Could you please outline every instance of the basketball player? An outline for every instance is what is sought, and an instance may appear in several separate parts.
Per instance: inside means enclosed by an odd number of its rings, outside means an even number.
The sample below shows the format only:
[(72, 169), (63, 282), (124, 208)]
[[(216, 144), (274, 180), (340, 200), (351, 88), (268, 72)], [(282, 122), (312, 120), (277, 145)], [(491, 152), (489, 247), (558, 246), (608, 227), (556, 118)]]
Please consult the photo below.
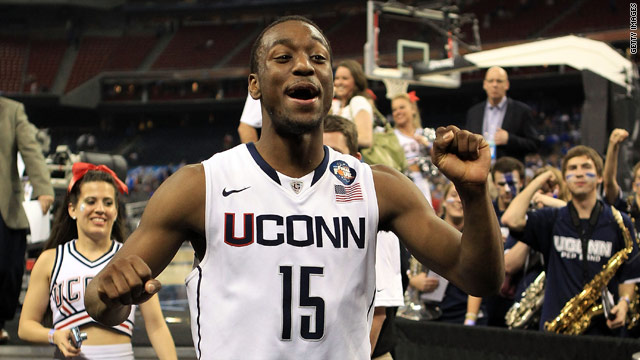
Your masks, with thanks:
[(113, 259), (90, 283), (85, 298), (90, 315), (106, 325), (122, 322), (131, 304), (142, 303), (162, 286), (155, 278), (168, 264), (185, 239), (189, 238), (201, 262), (187, 278), (194, 347), (199, 358), (244, 359), (370, 359), (369, 331), (375, 294), (375, 237), (378, 229), (394, 231), (416, 258), (472, 295), (481, 296), (497, 291), (504, 277), (500, 229), (488, 195), (486, 182), (490, 163), (489, 145), (480, 137), (452, 126), (438, 129), (433, 162), (456, 184), (465, 208), (465, 233), (461, 234), (436, 216), (421, 193), (406, 176), (385, 166), (372, 167), (323, 146), (323, 119), (331, 106), (333, 86), (330, 45), (318, 27), (304, 17), (286, 17), (273, 22), (259, 35), (252, 49), (249, 93), (262, 104), (263, 126), (260, 140), (216, 155), (200, 164), (184, 167), (164, 182), (150, 200), (138, 228)]

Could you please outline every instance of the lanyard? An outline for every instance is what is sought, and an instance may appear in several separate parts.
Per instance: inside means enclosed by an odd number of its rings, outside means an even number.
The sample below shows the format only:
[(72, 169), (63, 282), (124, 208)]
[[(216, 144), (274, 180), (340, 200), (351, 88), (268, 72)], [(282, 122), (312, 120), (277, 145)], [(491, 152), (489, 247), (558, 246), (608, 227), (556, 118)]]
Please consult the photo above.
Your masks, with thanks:
[(586, 229), (583, 227), (576, 209), (571, 200), (568, 204), (572, 223), (580, 237), (582, 248), (583, 276), (583, 283), (585, 284), (589, 281), (588, 268), (588, 241), (592, 235), (603, 207), (601, 202), (598, 199), (592, 211), (588, 222), (588, 226)]

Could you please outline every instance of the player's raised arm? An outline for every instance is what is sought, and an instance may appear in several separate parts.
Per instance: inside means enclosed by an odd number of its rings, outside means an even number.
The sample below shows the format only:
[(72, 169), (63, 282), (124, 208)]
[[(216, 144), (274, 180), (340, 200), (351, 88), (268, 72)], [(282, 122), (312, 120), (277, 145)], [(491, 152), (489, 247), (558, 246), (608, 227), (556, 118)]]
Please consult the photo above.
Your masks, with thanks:
[(460, 196), (464, 210), (464, 230), (462, 234), (436, 216), (434, 212), (418, 189), (404, 176), (386, 167), (374, 167), (374, 177), (380, 212), (380, 227), (390, 229), (396, 233), (415, 257), (429, 268), (444, 276), (468, 293), (475, 296), (483, 296), (497, 291), (503, 281), (504, 271), (503, 248), (499, 225), (487, 189), (487, 178), (490, 167), (490, 153), (488, 144), (481, 136), (450, 126), (446, 128), (438, 128), (433, 150), (432, 159), (442, 173), (453, 182)]
[(158, 189), (150, 200), (143, 214), (140, 224), (107, 266), (90, 282), (86, 290), (85, 303), (88, 313), (99, 322), (111, 326), (119, 324), (124, 321), (130, 310), (130, 305), (144, 302), (160, 290), (161, 284), (155, 278), (169, 263), (185, 240), (203, 236), (204, 230), (205, 196), (205, 179), (202, 164), (185, 166), (166, 180)]

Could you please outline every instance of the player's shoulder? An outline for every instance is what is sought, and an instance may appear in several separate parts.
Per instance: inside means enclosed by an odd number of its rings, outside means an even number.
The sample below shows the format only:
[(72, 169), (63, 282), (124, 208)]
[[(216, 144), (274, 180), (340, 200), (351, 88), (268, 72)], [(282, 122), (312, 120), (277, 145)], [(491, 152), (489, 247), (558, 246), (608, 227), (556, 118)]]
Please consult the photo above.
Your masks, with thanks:
[(379, 196), (389, 193), (390, 194), (397, 194), (407, 189), (412, 184), (408, 177), (391, 167), (381, 164), (371, 165), (372, 175), (376, 190)]
[(195, 199), (202, 196), (205, 190), (205, 179), (203, 164), (200, 163), (196, 164), (191, 164), (183, 166), (163, 182), (161, 185), (153, 195), (151, 199), (160, 198), (164, 201), (170, 200), (174, 198), (185, 199)]
[(198, 180), (204, 173), (204, 168), (202, 163), (198, 163), (194, 164), (189, 164), (182, 167), (172, 175), (168, 179), (176, 179), (182, 181), (191, 181)]
[(383, 164), (376, 164), (369, 167), (371, 167), (374, 178), (379, 177), (393, 177), (397, 178), (402, 177), (406, 177), (403, 174), (391, 167)]

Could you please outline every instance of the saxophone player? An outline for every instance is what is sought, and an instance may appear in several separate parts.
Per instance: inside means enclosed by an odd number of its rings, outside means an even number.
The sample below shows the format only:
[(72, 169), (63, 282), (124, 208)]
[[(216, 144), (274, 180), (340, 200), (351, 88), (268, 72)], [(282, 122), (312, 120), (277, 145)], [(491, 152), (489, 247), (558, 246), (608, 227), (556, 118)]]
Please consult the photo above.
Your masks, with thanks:
[[(618, 252), (632, 246), (628, 259), (633, 259), (638, 250), (635, 245), (635, 239), (630, 219), (623, 214), (624, 225), (631, 233), (631, 245), (624, 240), (618, 224), (615, 220), (611, 207), (597, 198), (597, 187), (602, 182), (603, 163), (598, 153), (592, 148), (585, 146), (577, 146), (569, 150), (562, 162), (562, 174), (569, 190), (572, 199), (566, 206), (559, 208), (545, 208), (535, 211), (527, 212), (529, 204), (537, 191), (548, 183), (556, 181), (555, 177), (551, 171), (546, 172), (534, 179), (511, 203), (501, 218), (502, 222), (512, 230), (524, 232), (521, 241), (542, 253), (545, 261), (547, 277), (540, 324), (540, 329), (545, 329), (545, 323), (553, 321), (566, 304), (585, 289), (585, 285), (589, 283), (603, 271), (603, 267)], [(601, 285), (617, 295), (615, 305), (610, 312), (616, 316), (611, 320), (605, 320), (603, 316), (594, 316), (585, 332), (589, 334), (612, 335), (625, 324), (627, 312), (634, 295), (634, 279), (638, 271), (638, 261), (625, 263), (615, 269), (610, 281)], [(602, 289), (590, 289), (598, 292)]]

